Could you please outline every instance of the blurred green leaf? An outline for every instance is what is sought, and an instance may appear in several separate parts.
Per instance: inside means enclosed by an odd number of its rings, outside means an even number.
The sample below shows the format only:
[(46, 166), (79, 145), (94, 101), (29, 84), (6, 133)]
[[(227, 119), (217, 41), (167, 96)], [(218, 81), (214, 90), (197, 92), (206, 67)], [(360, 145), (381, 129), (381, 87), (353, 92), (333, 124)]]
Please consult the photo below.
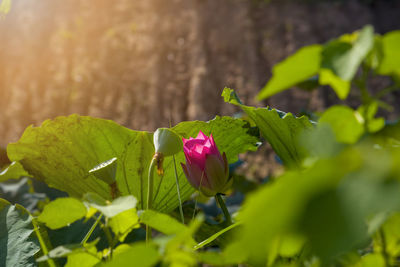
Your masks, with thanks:
[(376, 70), (380, 65), (383, 59), (383, 54), (382, 37), (379, 35), (375, 35), (374, 40), (374, 45), (372, 49), (365, 60), (365, 64), (370, 68), (374, 70)]
[(305, 130), (313, 127), (311, 122), (304, 116), (297, 118), (290, 113), (285, 113), (274, 109), (264, 108), (258, 108), (242, 105), (235, 92), (231, 89), (225, 88), (222, 94), (226, 103), (227, 102), (236, 105), (242, 108), (245, 113), (252, 119), (260, 130), (262, 135), (270, 144), (275, 152), (281, 159), (286, 166), (291, 167), (299, 167), (302, 161), (307, 154), (307, 153), (303, 146), (300, 146), (299, 141), (300, 134)]
[(198, 261), (207, 264), (211, 266), (229, 266), (240, 263), (234, 258), (226, 255), (224, 253), (211, 251), (202, 251), (197, 253), (197, 255)]
[(380, 254), (373, 253), (365, 255), (361, 259), (361, 267), (385, 267), (386, 265), (385, 261), (382, 255)]
[(97, 249), (94, 247), (90, 247), (86, 250), (88, 251), (76, 252), (67, 255), (67, 262), (65, 266), (66, 267), (90, 267), (94, 266), (98, 263), (100, 262), (100, 256), (97, 256)]
[(21, 205), (12, 205), (4, 199), (0, 199), (0, 266), (36, 266), (34, 255), (40, 250), (37, 240), (32, 235), (34, 231), (34, 228), (32, 224), (32, 217)]
[[(375, 214), (382, 212), (388, 212), (400, 209), (400, 201), (397, 196), (400, 192), (400, 171), (397, 167), (398, 163), (399, 151), (374, 150), (370, 143), (346, 149), (337, 156), (324, 160), (320, 160), (306, 170), (287, 172), (282, 176), (277, 178), (274, 183), (266, 185), (261, 189), (248, 197), (237, 219), (244, 224), (239, 234), (238, 248), (257, 264), (265, 263), (272, 245), (277, 238), (295, 233), (305, 236), (313, 251), (326, 262), (345, 252), (368, 245), (368, 231), (366, 223), (366, 219)], [(391, 179), (396, 176), (396, 180)]]
[(2, 171), (0, 171), (0, 182), (2, 182), (6, 181), (10, 179), (17, 179), (24, 176), (30, 176), (24, 169), (22, 165), (18, 162), (12, 162), (7, 168)]
[(84, 201), (87, 205), (92, 207), (103, 213), (106, 217), (111, 218), (125, 211), (136, 208), (137, 200), (134, 196), (126, 196), (115, 199), (111, 202), (107, 201), (103, 199), (99, 196), (94, 193), (87, 193), (84, 197)]
[(308, 159), (303, 163), (307, 166), (316, 159), (329, 158), (339, 154), (342, 150), (345, 144), (341, 144), (336, 141), (336, 137), (331, 126), (328, 124), (317, 124), (316, 128), (310, 130), (304, 131), (300, 138), (301, 145), (306, 149), (308, 153)]
[(395, 74), (400, 75), (400, 49), (399, 51), (400, 43), (400, 30), (396, 31), (393, 31), (386, 34), (382, 37), (382, 41), (383, 57), (382, 61), (378, 69), (378, 73), (384, 75), (390, 75)]
[[(311, 168), (299, 173), (293, 172), (289, 172), (278, 178), (275, 183), (265, 186), (260, 190), (249, 196), (243, 206), (243, 210), (239, 215), (239, 219), (243, 224), (242, 231), (239, 238), (240, 248), (248, 253), (248, 257), (257, 262), (261, 263), (265, 261), (267, 256), (265, 252), (269, 250), (271, 245), (275, 239), (280, 235), (290, 234), (299, 224), (301, 215), (305, 208), (310, 197), (333, 186), (350, 170), (356, 168), (358, 164), (354, 160), (344, 159), (339, 159), (335, 161), (327, 161), (320, 162)], [(343, 165), (342, 169), (336, 167)]]
[[(70, 196), (81, 198), (86, 192), (93, 192), (105, 199), (111, 199), (110, 187), (104, 182), (87, 172), (100, 163), (114, 157), (118, 158), (118, 162), (116, 178), (119, 190), (124, 195), (134, 195), (138, 200), (138, 208), (145, 207), (148, 169), (154, 150), (152, 134), (147, 132), (133, 131), (123, 127), (112, 121), (76, 115), (66, 117), (59, 117), (53, 120), (47, 120), (39, 127), (28, 127), (18, 142), (8, 145), (7, 151), (10, 158), (21, 163), (26, 171), (35, 177), (60, 190), (66, 191)], [(257, 137), (252, 135), (245, 121), (228, 117), (217, 117), (209, 122), (194, 121), (190, 122), (182, 122), (172, 129), (183, 137), (195, 136), (201, 130), (208, 134), (212, 131), (215, 140), (220, 150), (225, 152), (230, 163), (237, 161), (237, 154), (250, 150), (256, 150)], [(155, 188), (153, 208), (160, 211), (171, 211), (180, 204), (176, 192), (176, 184), (172, 158), (166, 158), (164, 162), (165, 175), (161, 177), (156, 177), (154, 182)], [(187, 199), (194, 190), (187, 181), (182, 169), (178, 167), (178, 176), (182, 200)], [(183, 151), (176, 155), (177, 162), (185, 162)]]
[(346, 81), (342, 79), (333, 73), (331, 69), (321, 68), (319, 75), (319, 83), (322, 85), (330, 85), (336, 93), (340, 99), (346, 99), (349, 93), (351, 88), (351, 84), (350, 81)]
[(393, 213), (389, 218), (382, 226), (382, 230), (377, 232), (374, 236), (374, 252), (378, 253), (382, 253), (383, 251), (388, 254), (388, 256), (393, 261), (400, 256), (400, 213)]
[[(355, 34), (355, 40), (347, 40), (353, 38), (346, 36), (332, 41), (325, 45), (322, 54), (322, 60), (321, 67), (324, 68), (329, 69), (343, 81), (351, 81), (354, 77), (361, 63), (372, 49), (374, 42), (374, 31), (372, 26), (368, 25)], [(345, 95), (343, 91), (337, 95), (341, 96)]]
[(158, 231), (167, 235), (172, 235), (180, 233), (186, 231), (188, 231), (188, 228), (183, 224), (182, 224), (175, 219), (166, 214), (155, 212), (157, 211), (149, 210), (144, 210), (140, 215), (139, 217), (141, 222), (157, 230)]
[(371, 138), (373, 142), (380, 146), (385, 147), (400, 148), (400, 121), (396, 122), (398, 123), (392, 124), (388, 124), (383, 128), (379, 131), (375, 133), (371, 136), (368, 138)]
[(262, 100), (282, 91), (286, 90), (295, 85), (302, 82), (307, 79), (317, 74), (320, 66), (320, 61), (322, 46), (318, 45), (310, 45), (312, 46), (307, 46), (300, 49), (294, 54), (283, 61), (275, 65), (273, 69), (273, 75), (267, 84), (260, 92), (257, 97), (258, 100)]
[(362, 105), (357, 109), (358, 113), (362, 115), (364, 119), (364, 123), (367, 124), (368, 132), (372, 133), (380, 130), (384, 127), (385, 123), (385, 122), (384, 118), (375, 118), (375, 116), (378, 110), (378, 103), (375, 101), (366, 106), (367, 105)]
[(137, 214), (136, 209), (130, 209), (120, 213), (113, 217), (109, 220), (109, 225), (114, 233), (114, 234), (118, 236), (120, 242), (123, 242), (128, 234), (134, 229), (140, 227), (139, 222), (139, 218)]
[(204, 222), (204, 216), (200, 214), (193, 219), (188, 227), (180, 232), (175, 234), (172, 238), (168, 238), (166, 243), (160, 245), (160, 250), (164, 252), (163, 255), (163, 263), (169, 266), (193, 266), (193, 267), (198, 265), (197, 258), (193, 247), (194, 247), (196, 243), (192, 237)]
[(67, 258), (66, 267), (90, 267), (94, 266), (101, 261), (102, 256), (98, 254), (95, 244), (98, 242), (95, 241), (85, 246), (78, 244), (71, 244), (57, 247), (52, 250), (45, 256), (41, 257), (37, 260), (39, 263), (52, 260), (59, 258)]
[[(60, 246), (58, 246), (50, 251), (49, 250), (48, 254), (41, 257), (37, 259), (37, 262), (42, 262), (47, 261), (50, 259), (64, 258), (74, 254), (88, 253), (97, 257), (97, 253), (96, 244), (97, 244), (99, 240), (98, 239), (92, 242), (84, 244), (86, 245), (78, 244), (68, 244)], [(101, 256), (98, 256), (98, 262), (101, 258)]]
[(72, 223), (84, 217), (87, 211), (86, 208), (82, 202), (76, 199), (72, 198), (59, 198), (47, 204), (44, 208), (43, 212), (39, 216), (37, 221), (47, 224), (45, 225), (51, 229), (58, 229), (67, 226)]
[(12, 0), (2, 0), (0, 4), (0, 17), (8, 13), (9, 13), (9, 12), (11, 8)]
[(350, 108), (346, 106), (332, 106), (324, 112), (319, 120), (319, 124), (328, 124), (332, 129), (335, 135), (338, 142), (349, 144), (352, 144), (358, 141), (364, 130), (363, 124), (357, 116), (356, 112)]
[(129, 266), (136, 267), (134, 266), (141, 267), (148, 267), (155, 266), (158, 261), (160, 260), (160, 256), (155, 247), (151, 245), (147, 245), (143, 243), (135, 243), (129, 248), (115, 255), (114, 256), (111, 261), (107, 262), (103, 262), (96, 266), (103, 267), (114, 267)]

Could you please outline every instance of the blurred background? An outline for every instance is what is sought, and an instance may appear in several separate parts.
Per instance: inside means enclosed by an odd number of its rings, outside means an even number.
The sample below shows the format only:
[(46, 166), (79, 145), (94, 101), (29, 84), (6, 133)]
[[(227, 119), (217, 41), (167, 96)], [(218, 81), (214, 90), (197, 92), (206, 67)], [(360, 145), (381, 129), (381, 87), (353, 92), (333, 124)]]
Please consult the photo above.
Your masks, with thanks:
[[(112, 119), (130, 128), (140, 130), (153, 130), (159, 127), (168, 126), (171, 118), (173, 124), (186, 120), (208, 120), (217, 115), (231, 115), (236, 111), (233, 105), (224, 104), (220, 94), (225, 86), (235, 89), (245, 104), (253, 105), (267, 105), (297, 114), (306, 110), (317, 111), (339, 101), (331, 89), (322, 88), (311, 93), (298, 90), (291, 90), (277, 95), (262, 103), (256, 102), (254, 98), (270, 77), (272, 66), (303, 46), (315, 43), (323, 43), (342, 34), (352, 32), (367, 24), (373, 25), (377, 33), (384, 33), (400, 28), (400, 0), (349, 0), (335, 1), (277, 0), (273, 1), (249, 0), (153, 0), (138, 1), (126, 0), (67, 0), (13, 0), (9, 13), (0, 17), (0, 146), (18, 139), (26, 127), (31, 124), (39, 125), (43, 120), (73, 113)], [(387, 100), (399, 112), (400, 95)]]

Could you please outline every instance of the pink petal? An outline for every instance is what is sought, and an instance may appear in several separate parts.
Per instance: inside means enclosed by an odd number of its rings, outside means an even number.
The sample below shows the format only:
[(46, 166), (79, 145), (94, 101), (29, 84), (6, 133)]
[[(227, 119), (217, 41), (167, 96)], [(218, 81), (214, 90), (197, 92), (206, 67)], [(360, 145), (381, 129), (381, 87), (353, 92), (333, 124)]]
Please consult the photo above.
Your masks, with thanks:
[(202, 145), (204, 142), (204, 140), (195, 139), (191, 139), (191, 140), (186, 141), (184, 145), (186, 147), (190, 149), (193, 149), (195, 145), (200, 144)]
[(224, 162), (220, 160), (218, 156), (214, 155), (208, 155), (207, 158), (205, 171), (212, 189), (219, 193), (221, 193), (222, 189), (225, 185), (227, 181), (227, 175), (226, 177)]
[(196, 138), (197, 139), (205, 140), (209, 138), (201, 131), (200, 130)]

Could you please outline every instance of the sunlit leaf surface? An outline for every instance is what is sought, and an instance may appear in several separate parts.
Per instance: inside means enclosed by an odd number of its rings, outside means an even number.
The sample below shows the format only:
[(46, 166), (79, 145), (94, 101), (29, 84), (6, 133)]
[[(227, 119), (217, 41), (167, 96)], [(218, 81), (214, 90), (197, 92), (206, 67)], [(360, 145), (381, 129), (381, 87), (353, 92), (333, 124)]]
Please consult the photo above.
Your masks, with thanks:
[(322, 45), (312, 45), (303, 48), (299, 50), (294, 54), (283, 61), (274, 66), (273, 71), (273, 75), (267, 84), (260, 92), (257, 97), (260, 100), (267, 98), (273, 95), (291, 87), (317, 74), (320, 67)]
[(64, 227), (82, 218), (86, 215), (86, 208), (81, 201), (73, 198), (58, 198), (45, 206), (43, 211), (38, 218), (39, 221), (45, 223), (47, 227), (52, 229), (56, 229)]
[[(47, 120), (39, 127), (28, 127), (19, 141), (9, 145), (7, 149), (8, 155), (13, 161), (19, 161), (27, 172), (36, 178), (43, 180), (49, 185), (79, 198), (88, 192), (94, 192), (106, 199), (111, 199), (111, 189), (107, 184), (88, 172), (97, 165), (116, 156), (118, 163), (116, 178), (119, 190), (124, 195), (133, 194), (138, 200), (138, 209), (145, 207), (149, 163), (154, 153), (152, 133), (131, 130), (119, 125), (113, 121), (76, 115), (66, 117), (59, 117), (53, 120)], [(209, 122), (194, 121), (190, 122), (182, 122), (173, 128), (177, 133), (186, 138), (197, 135), (200, 129), (207, 134), (212, 133), (219, 149), (227, 154), (228, 160), (231, 163), (237, 160), (237, 154), (243, 152), (256, 149), (257, 137), (252, 135), (247, 123), (241, 120), (228, 117), (217, 117)], [(154, 181), (154, 195), (153, 208), (162, 211), (170, 211), (177, 207), (178, 203), (172, 157), (167, 157), (164, 162), (165, 175), (163, 177), (155, 176)], [(185, 161), (184, 155), (181, 151), (176, 156), (179, 181), (182, 200), (187, 199), (194, 190), (187, 182), (179, 163)]]
[(299, 139), (300, 135), (303, 131), (312, 127), (312, 124), (307, 117), (303, 116), (304, 117), (297, 118), (291, 114), (278, 111), (274, 109), (252, 107), (241, 104), (234, 91), (225, 87), (223, 95), (225, 101), (238, 106), (242, 108), (245, 113), (252, 119), (260, 130), (262, 135), (271, 145), (275, 152), (281, 159), (285, 165), (292, 167), (300, 166), (302, 160), (307, 154), (303, 147), (299, 145)]

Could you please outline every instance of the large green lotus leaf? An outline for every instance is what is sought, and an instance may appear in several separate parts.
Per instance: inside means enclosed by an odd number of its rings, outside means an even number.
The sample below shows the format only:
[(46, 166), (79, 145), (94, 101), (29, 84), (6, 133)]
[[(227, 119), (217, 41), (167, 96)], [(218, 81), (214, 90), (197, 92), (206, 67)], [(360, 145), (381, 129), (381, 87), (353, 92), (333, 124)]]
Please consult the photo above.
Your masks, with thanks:
[(273, 76), (266, 85), (260, 92), (257, 96), (258, 100), (262, 100), (291, 87), (308, 79), (317, 74), (320, 67), (322, 45), (311, 45), (300, 49), (294, 54), (283, 61), (274, 66), (273, 71)]
[(34, 230), (32, 223), (32, 218), (28, 212), (21, 206), (17, 205), (12, 205), (8, 202), (0, 198), (0, 266), (37, 266), (34, 256), (40, 249), (37, 240), (31, 236)]
[[(85, 193), (94, 192), (106, 199), (111, 199), (111, 191), (107, 184), (93, 175), (88, 173), (93, 167), (114, 157), (117, 157), (117, 170), (116, 179), (121, 195), (134, 195), (138, 200), (137, 208), (141, 209), (146, 206), (147, 179), (149, 164), (154, 153), (153, 138), (152, 133), (140, 131), (134, 131), (124, 127), (112, 121), (84, 116), (72, 115), (67, 117), (59, 117), (53, 120), (47, 120), (39, 127), (28, 127), (18, 142), (8, 145), (7, 151), (10, 159), (21, 163), (26, 171), (36, 178), (42, 180), (51, 186), (68, 193), (73, 197), (82, 197)], [(228, 117), (217, 117), (209, 122), (182, 122), (173, 128), (177, 133), (185, 137), (196, 136), (199, 130), (208, 133), (212, 132), (219, 150), (226, 152), (229, 162), (236, 161), (238, 153), (256, 149), (257, 138), (251, 135), (248, 125), (245, 121)], [(171, 211), (179, 205), (176, 189), (174, 168), (172, 156), (164, 159), (165, 176), (161, 177), (154, 175), (154, 194), (153, 209), (161, 211)], [(186, 161), (182, 151), (175, 155), (182, 200), (187, 199), (194, 190), (187, 181), (179, 163)]]
[(225, 88), (222, 94), (225, 101), (238, 106), (242, 108), (245, 113), (253, 120), (260, 130), (262, 135), (271, 145), (276, 154), (280, 157), (284, 164), (289, 167), (298, 167), (307, 155), (306, 151), (299, 143), (300, 134), (305, 130), (313, 127), (311, 122), (304, 116), (297, 118), (290, 113), (286, 113), (268, 108), (259, 108), (247, 106), (242, 104), (233, 90), (228, 88)]

